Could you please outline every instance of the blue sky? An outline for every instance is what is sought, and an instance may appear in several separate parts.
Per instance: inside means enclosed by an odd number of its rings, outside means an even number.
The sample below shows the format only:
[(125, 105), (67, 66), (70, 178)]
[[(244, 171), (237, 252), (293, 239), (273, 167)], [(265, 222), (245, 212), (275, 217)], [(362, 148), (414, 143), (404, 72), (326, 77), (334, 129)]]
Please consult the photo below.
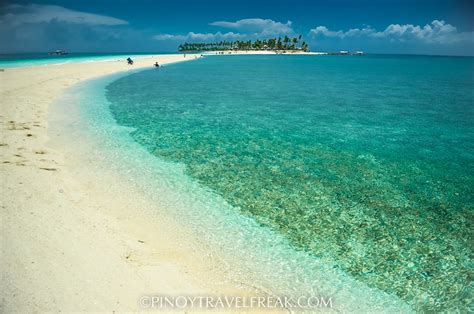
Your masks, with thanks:
[(468, 0), (410, 0), (366, 0), (362, 1), (336, 0), (230, 0), (226, 1), (208, 0), (193, 1), (189, 0), (169, 0), (165, 1), (137, 0), (132, 1), (118, 0), (78, 0), (49, 1), (37, 0), (32, 2), (19, 0), (0, 5), (0, 53), (31, 52), (40, 52), (56, 49), (65, 49), (72, 52), (148, 52), (175, 51), (178, 44), (185, 42), (194, 42), (264, 38), (302, 34), (312, 51), (362, 50), (373, 53), (399, 53), (465, 55), (474, 55), (474, 1)]

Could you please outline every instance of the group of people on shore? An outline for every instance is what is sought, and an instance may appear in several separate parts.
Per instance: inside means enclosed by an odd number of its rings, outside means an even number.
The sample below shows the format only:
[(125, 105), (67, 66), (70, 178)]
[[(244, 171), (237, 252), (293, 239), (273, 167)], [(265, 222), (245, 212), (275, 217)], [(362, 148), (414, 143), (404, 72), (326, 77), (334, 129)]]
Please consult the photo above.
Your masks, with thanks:
[[(133, 59), (130, 58), (132, 57), (128, 57), (126, 60), (128, 65), (133, 65), (134, 63)], [(159, 63), (155, 61), (154, 66), (156, 68), (160, 67)], [(196, 59), (199, 57), (195, 55), (194, 54), (194, 58)], [(186, 54), (183, 54), (184, 58), (186, 58)], [(200, 57), (203, 57), (203, 54), (201, 54)], [(224, 54), (223, 51), (222, 54)], [(219, 53), (220, 55), (220, 52)]]
[[(128, 65), (133, 65), (134, 63), (134, 61), (129, 57), (125, 60), (127, 60)], [(155, 62), (154, 65), (154, 67), (159, 68), (157, 67), (161, 67), (160, 66), (158, 62)]]

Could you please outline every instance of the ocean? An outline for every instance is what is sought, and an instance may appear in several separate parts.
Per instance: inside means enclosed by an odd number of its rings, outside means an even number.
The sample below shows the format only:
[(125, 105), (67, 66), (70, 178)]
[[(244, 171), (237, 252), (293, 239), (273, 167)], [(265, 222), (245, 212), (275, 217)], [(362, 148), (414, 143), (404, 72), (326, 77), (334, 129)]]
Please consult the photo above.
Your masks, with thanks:
[(382, 55), (354, 56), (214, 56), (88, 83), (77, 88), (84, 122), (93, 133), (108, 139), (101, 141), (104, 150), (114, 151), (107, 160), (142, 183), (147, 192), (164, 204), (190, 228), (194, 228), (225, 257), (242, 266), (240, 275), (267, 287), (277, 286), (286, 292), (323, 292), (348, 305), (344, 310), (354, 310), (359, 302), (378, 303), (384, 310), (445, 311), (466, 312), (472, 305), (472, 252), (474, 165), (474, 58)]

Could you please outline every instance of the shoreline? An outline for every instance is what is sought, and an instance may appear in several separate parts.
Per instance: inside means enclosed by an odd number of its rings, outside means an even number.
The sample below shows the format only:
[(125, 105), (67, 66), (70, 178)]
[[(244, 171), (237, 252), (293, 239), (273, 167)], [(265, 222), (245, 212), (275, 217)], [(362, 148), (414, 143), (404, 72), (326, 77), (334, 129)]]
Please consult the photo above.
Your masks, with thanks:
[(210, 51), (202, 52), (202, 54), (206, 56), (219, 55), (329, 55), (325, 52), (311, 52), (284, 50), (279, 51), (271, 50), (221, 50), (219, 51)]
[(142, 59), (159, 58), (164, 56), (181, 55), (176, 53), (171, 54), (127, 54), (113, 55), (115, 54), (107, 55), (88, 55), (84, 56), (80, 55), (67, 55), (64, 57), (51, 57), (47, 58), (43, 57), (27, 59), (10, 60), (6, 61), (0, 59), (0, 70), (8, 70), (22, 68), (39, 67), (60, 65), (73, 64), (82, 64), (92, 62), (122, 62), (128, 57), (132, 58), (135, 61)]
[[(2, 108), (1, 112), (2, 134), (0, 142), (2, 186), (1, 190), (2, 220), (2, 311), (11, 312), (37, 311), (122, 310), (139, 311), (138, 298), (143, 294), (202, 294), (211, 295), (221, 291), (236, 294), (249, 294), (249, 287), (242, 289), (236, 284), (230, 284), (213, 273), (213, 266), (205, 252), (191, 246), (191, 241), (166, 216), (161, 216), (159, 221), (151, 222), (147, 216), (114, 202), (120, 194), (111, 193), (103, 186), (103, 195), (84, 182), (95, 181), (92, 176), (79, 180), (71, 162), (75, 156), (68, 156), (63, 150), (51, 148), (50, 139), (49, 111), (51, 104), (60, 99), (68, 88), (76, 83), (116, 73), (125, 73), (151, 67), (156, 60), (162, 65), (195, 59), (193, 54), (184, 59), (182, 55), (166, 55), (137, 60), (133, 66), (128, 66), (125, 61), (115, 62), (94, 62), (43, 67), (38, 74), (37, 68), (16, 68), (0, 73)], [(139, 204), (145, 209), (153, 204)], [(133, 195), (129, 189), (123, 192)]]
[[(101, 156), (103, 141), (92, 142), (87, 136), (94, 127), (81, 129), (77, 123), (81, 114), (74, 105), (76, 100), (69, 88), (77, 83), (95, 85), (94, 79), (108, 78), (114, 80), (111, 75), (125, 75), (137, 70), (150, 68), (155, 59), (137, 61), (132, 68), (124, 64), (95, 62), (48, 67), (31, 81), (27, 79), (35, 69), (26, 69), (1, 73), (0, 80), (6, 81), (7, 74), (18, 72), (2, 91), (2, 153), (2, 176), (6, 178), (2, 192), (3, 207), (6, 213), (2, 239), (2, 271), (5, 277), (2, 298), (7, 301), (2, 307), (8, 311), (20, 311), (33, 308), (40, 311), (53, 310), (139, 310), (137, 300), (142, 293), (175, 294), (273, 295), (265, 288), (276, 284), (275, 278), (284, 275), (280, 280), (291, 286), (295, 277), (277, 268), (274, 274), (265, 273), (266, 266), (274, 262), (273, 257), (267, 252), (249, 257), (243, 271), (255, 271), (248, 277), (267, 279), (263, 287), (254, 287), (245, 275), (234, 277), (227, 273), (241, 266), (236, 263), (224, 267), (210, 248), (224, 239), (218, 233), (206, 244), (194, 238), (194, 231), (185, 224), (199, 224), (205, 217), (181, 223), (161, 209), (168, 209), (167, 203), (144, 197), (144, 186), (137, 180), (110, 166), (108, 158), (122, 153), (126, 146), (115, 147), (110, 156)], [(311, 274), (319, 280), (317, 292), (336, 296), (349, 304), (338, 304), (338, 309), (373, 309), (377, 307), (404, 308), (396, 299), (372, 290), (324, 267), (319, 262), (297, 271), (299, 275)], [(234, 249), (246, 253), (246, 245), (269, 237), (268, 231), (252, 229), (250, 233), (243, 235)], [(214, 229), (228, 227), (236, 216), (223, 217), (211, 216), (216, 219)], [(162, 64), (184, 60), (182, 55), (167, 56), (157, 60)], [(243, 217), (237, 224), (244, 229), (254, 228), (255, 222)], [(287, 243), (278, 238), (273, 242), (275, 252), (285, 251)], [(50, 113), (61, 100), (65, 103), (62, 114), (50, 117)], [(309, 261), (305, 254), (294, 252), (294, 260)], [(222, 252), (216, 250), (216, 254), (223, 253), (224, 259), (231, 260), (233, 251)], [(69, 134), (64, 138), (51, 138), (65, 129)], [(339, 282), (348, 284), (335, 292), (333, 285)], [(62, 140), (73, 140), (68, 149)], [(116, 134), (117, 124), (108, 126)], [(255, 263), (260, 263), (262, 268), (252, 269)], [(92, 94), (91, 102), (100, 101)], [(194, 60), (195, 55), (188, 55), (188, 60)], [(157, 159), (148, 154), (148, 159)]]

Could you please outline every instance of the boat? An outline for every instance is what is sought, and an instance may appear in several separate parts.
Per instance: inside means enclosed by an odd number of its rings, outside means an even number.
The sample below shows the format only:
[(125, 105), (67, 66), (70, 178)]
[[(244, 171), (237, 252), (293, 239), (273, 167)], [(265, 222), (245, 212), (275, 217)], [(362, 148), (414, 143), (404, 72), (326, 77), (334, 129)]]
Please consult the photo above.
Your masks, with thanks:
[(66, 51), (62, 50), (54, 50), (56, 51), (51, 51), (47, 53), (50, 55), (64, 55), (69, 54)]

